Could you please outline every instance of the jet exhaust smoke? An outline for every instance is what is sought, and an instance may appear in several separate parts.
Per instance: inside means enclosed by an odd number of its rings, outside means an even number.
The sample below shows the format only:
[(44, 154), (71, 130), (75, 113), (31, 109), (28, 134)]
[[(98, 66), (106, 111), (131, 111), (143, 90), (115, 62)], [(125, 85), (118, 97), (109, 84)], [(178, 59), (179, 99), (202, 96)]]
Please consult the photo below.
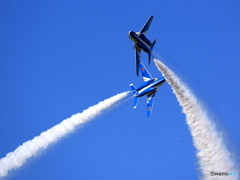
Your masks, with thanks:
[(45, 150), (51, 143), (56, 142), (69, 133), (73, 132), (79, 125), (89, 121), (99, 115), (105, 110), (109, 109), (118, 102), (127, 96), (130, 92), (123, 92), (105, 100), (100, 102), (97, 104), (88, 108), (81, 113), (76, 114), (71, 117), (64, 120), (60, 123), (49, 129), (43, 132), (39, 135), (17, 147), (15, 151), (9, 153), (4, 157), (0, 161), (0, 178), (7, 176), (10, 170), (18, 168), (22, 166), (27, 160), (29, 158), (37, 154), (41, 150)]
[(186, 123), (188, 124), (193, 140), (194, 145), (197, 150), (197, 157), (199, 161), (200, 168), (204, 179), (210, 180), (219, 179), (237, 179), (237, 176), (213, 176), (212, 172), (238, 172), (234, 168), (234, 163), (231, 158), (230, 154), (226, 148), (220, 135), (216, 130), (214, 123), (210, 119), (207, 114), (205, 110), (200, 106), (198, 101), (193, 94), (168, 67), (158, 60), (154, 59), (156, 65), (168, 82), (177, 98), (178, 101), (183, 108), (183, 112), (186, 116)]

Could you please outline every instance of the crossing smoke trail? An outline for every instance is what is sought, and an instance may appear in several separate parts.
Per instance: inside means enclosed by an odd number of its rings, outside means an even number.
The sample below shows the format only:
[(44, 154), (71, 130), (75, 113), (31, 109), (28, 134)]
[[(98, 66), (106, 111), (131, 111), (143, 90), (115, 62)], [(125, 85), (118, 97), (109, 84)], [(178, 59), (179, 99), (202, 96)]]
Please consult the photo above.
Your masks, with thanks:
[(202, 172), (203, 178), (208, 180), (221, 179), (237, 179), (237, 177), (231, 176), (211, 176), (211, 172), (237, 172), (234, 168), (234, 164), (230, 157), (230, 154), (223, 143), (223, 141), (216, 130), (213, 122), (209, 118), (206, 113), (199, 104), (198, 100), (194, 96), (190, 91), (171, 70), (158, 60), (154, 59), (156, 65), (172, 88), (179, 102), (183, 109), (183, 112), (186, 116), (186, 122), (188, 125), (193, 139), (194, 145), (197, 150), (197, 155), (199, 162), (200, 168)]
[(64, 120), (60, 123), (51, 128), (30, 140), (17, 147), (15, 151), (8, 153), (4, 158), (0, 159), (0, 178), (8, 175), (8, 171), (21, 167), (25, 163), (27, 159), (35, 155), (41, 150), (46, 149), (50, 144), (59, 140), (65, 135), (74, 131), (78, 125), (82, 124), (91, 120), (102, 113), (105, 110), (109, 109), (118, 102), (127, 96), (130, 92), (123, 92), (105, 100), (100, 102), (97, 104), (88, 108), (81, 113), (76, 114), (69, 118)]

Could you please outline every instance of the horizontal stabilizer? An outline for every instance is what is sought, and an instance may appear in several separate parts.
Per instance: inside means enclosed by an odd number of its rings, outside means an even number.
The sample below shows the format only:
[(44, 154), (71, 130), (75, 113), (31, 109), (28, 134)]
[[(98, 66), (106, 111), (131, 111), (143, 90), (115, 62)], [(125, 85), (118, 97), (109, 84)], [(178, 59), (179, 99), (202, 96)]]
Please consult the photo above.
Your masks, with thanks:
[(135, 61), (136, 73), (138, 77), (139, 67), (140, 59), (141, 53), (140, 55), (141, 51), (136, 47), (134, 47), (135, 51)]
[(150, 66), (151, 58), (151, 53), (148, 53), (148, 63)]
[(148, 53), (148, 62), (150, 66), (151, 56), (152, 50), (156, 42), (156, 38), (152, 43), (150, 49), (150, 53)]
[(152, 51), (153, 47), (154, 47), (156, 42), (157, 42), (156, 38), (152, 43), (151, 46), (150, 51)]
[(134, 97), (134, 108), (133, 106), (134, 110), (137, 106), (139, 97)]

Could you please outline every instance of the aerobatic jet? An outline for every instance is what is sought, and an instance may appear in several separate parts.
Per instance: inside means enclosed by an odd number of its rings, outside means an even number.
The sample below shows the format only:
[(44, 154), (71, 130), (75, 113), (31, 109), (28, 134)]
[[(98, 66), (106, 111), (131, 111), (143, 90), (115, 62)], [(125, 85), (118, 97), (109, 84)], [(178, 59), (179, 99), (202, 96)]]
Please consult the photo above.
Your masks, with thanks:
[(154, 16), (151, 16), (147, 21), (145, 24), (139, 32), (129, 31), (129, 37), (133, 42), (135, 53), (135, 57), (136, 71), (137, 77), (138, 75), (139, 64), (140, 62), (141, 50), (142, 50), (147, 53), (148, 53), (148, 62), (150, 66), (151, 56), (152, 50), (156, 42), (156, 39), (152, 42), (145, 36), (149, 28), (151, 23)]
[(153, 78), (147, 70), (145, 66), (141, 63), (139, 63), (139, 67), (143, 77), (143, 79), (145, 82), (137, 88), (132, 84), (130, 84), (130, 86), (133, 92), (134, 100), (134, 110), (137, 106), (138, 100), (138, 98), (142, 96), (147, 95), (147, 118), (149, 118), (151, 114), (153, 107), (153, 103), (156, 91), (157, 91), (159, 86), (160, 86), (166, 81), (164, 77), (160, 78), (162, 79)]

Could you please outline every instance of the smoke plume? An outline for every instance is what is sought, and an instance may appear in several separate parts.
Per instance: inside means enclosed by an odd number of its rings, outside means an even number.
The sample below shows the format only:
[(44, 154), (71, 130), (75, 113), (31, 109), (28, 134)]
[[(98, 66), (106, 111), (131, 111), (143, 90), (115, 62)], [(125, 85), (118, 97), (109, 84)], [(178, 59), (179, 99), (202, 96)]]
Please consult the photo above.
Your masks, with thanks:
[(39, 135), (17, 147), (15, 151), (9, 153), (4, 157), (0, 161), (0, 178), (8, 175), (9, 171), (21, 167), (27, 160), (27, 159), (37, 154), (40, 150), (44, 150), (52, 143), (56, 142), (69, 133), (73, 132), (79, 125), (87, 122), (99, 115), (105, 110), (109, 109), (118, 102), (127, 96), (129, 92), (123, 92), (105, 100), (100, 102), (97, 104), (88, 108), (81, 113), (76, 114), (69, 118), (64, 120), (60, 123), (49, 129), (43, 132)]
[(219, 179), (236, 179), (236, 176), (220, 176), (213, 176), (212, 172), (237, 172), (234, 168), (234, 163), (231, 158), (230, 154), (226, 148), (222, 138), (216, 129), (213, 121), (211, 121), (206, 112), (200, 105), (198, 101), (188, 87), (183, 84), (180, 80), (170, 69), (157, 59), (153, 59), (156, 65), (168, 82), (177, 98), (177, 99), (183, 110), (183, 112), (186, 116), (186, 123), (188, 124), (195, 148), (197, 149), (197, 158), (199, 159), (199, 163), (203, 178), (208, 180)]

